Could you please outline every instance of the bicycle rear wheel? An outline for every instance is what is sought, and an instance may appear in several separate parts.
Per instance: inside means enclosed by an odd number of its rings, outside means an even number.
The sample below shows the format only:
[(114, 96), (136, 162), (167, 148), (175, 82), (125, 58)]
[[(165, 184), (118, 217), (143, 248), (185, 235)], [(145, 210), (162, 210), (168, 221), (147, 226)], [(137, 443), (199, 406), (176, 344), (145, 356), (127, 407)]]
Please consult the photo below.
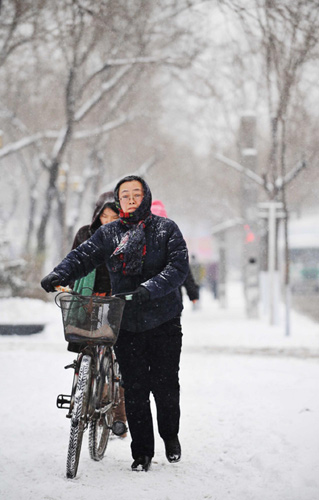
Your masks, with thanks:
[(85, 354), (82, 358), (74, 397), (74, 404), (71, 416), (71, 423), (66, 472), (67, 478), (73, 478), (76, 476), (79, 462), (83, 436), (86, 424), (87, 410), (89, 399), (91, 376), (91, 357)]
[(107, 446), (113, 422), (113, 366), (110, 352), (108, 352), (103, 359), (100, 369), (101, 376), (100, 381), (96, 388), (96, 391), (99, 396), (98, 397), (97, 409), (95, 417), (90, 421), (89, 432), (89, 447), (90, 457), (97, 462), (103, 459)]

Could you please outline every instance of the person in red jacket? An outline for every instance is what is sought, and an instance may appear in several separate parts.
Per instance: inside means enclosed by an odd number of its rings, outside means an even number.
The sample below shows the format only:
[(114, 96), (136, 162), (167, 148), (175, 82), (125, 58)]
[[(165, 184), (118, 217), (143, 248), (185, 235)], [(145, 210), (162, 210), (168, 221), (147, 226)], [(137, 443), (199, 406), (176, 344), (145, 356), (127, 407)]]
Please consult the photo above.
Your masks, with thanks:
[[(189, 269), (189, 272), (183, 284), (180, 288), (181, 294), (182, 295), (181, 287), (184, 287), (188, 296), (190, 301), (192, 301), (195, 308), (195, 304), (199, 299), (199, 286), (196, 282), (192, 273), (191, 269)], [(159, 200), (153, 200), (151, 207), (151, 212), (156, 215), (161, 217), (168, 218), (167, 213), (164, 204)]]

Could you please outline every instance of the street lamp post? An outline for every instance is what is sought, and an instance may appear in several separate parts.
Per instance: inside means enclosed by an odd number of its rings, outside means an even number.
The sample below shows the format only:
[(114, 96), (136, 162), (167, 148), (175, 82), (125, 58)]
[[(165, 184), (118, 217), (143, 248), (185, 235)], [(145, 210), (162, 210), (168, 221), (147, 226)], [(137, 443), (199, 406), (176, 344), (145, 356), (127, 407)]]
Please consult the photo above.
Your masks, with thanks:
[(276, 256), (277, 252), (276, 237), (276, 232), (277, 220), (287, 217), (283, 209), (283, 203), (281, 202), (269, 201), (269, 202), (258, 203), (259, 211), (259, 217), (263, 218), (268, 220), (268, 264), (267, 268), (268, 272), (268, 292), (269, 302), (270, 324), (273, 325), (278, 322), (278, 318), (277, 309), (278, 303), (276, 291)]

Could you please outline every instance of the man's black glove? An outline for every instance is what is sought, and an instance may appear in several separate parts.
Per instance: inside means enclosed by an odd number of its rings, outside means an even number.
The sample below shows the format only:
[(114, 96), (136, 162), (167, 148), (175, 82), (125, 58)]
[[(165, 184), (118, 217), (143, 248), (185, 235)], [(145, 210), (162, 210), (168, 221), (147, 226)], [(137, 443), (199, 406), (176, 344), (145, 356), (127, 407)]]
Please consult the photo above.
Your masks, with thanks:
[(46, 276), (42, 279), (41, 284), (42, 288), (47, 292), (53, 292), (55, 291), (55, 287), (61, 285), (61, 278), (54, 272), (52, 272)]
[(140, 286), (134, 291), (133, 295), (133, 299), (132, 297), (133, 302), (138, 304), (140, 305), (150, 300), (150, 293), (147, 288), (143, 286)]

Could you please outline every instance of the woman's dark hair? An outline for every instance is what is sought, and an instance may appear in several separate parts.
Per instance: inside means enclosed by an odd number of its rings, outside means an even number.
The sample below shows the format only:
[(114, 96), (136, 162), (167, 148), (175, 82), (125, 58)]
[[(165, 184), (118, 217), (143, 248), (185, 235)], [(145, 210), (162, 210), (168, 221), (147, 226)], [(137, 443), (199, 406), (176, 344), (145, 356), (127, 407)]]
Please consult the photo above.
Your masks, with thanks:
[(94, 211), (90, 228), (93, 233), (101, 224), (101, 222), (99, 218), (105, 208), (109, 208), (117, 214), (119, 214), (119, 210), (115, 202), (114, 197), (114, 191), (109, 191), (101, 194), (98, 199), (96, 203)]

